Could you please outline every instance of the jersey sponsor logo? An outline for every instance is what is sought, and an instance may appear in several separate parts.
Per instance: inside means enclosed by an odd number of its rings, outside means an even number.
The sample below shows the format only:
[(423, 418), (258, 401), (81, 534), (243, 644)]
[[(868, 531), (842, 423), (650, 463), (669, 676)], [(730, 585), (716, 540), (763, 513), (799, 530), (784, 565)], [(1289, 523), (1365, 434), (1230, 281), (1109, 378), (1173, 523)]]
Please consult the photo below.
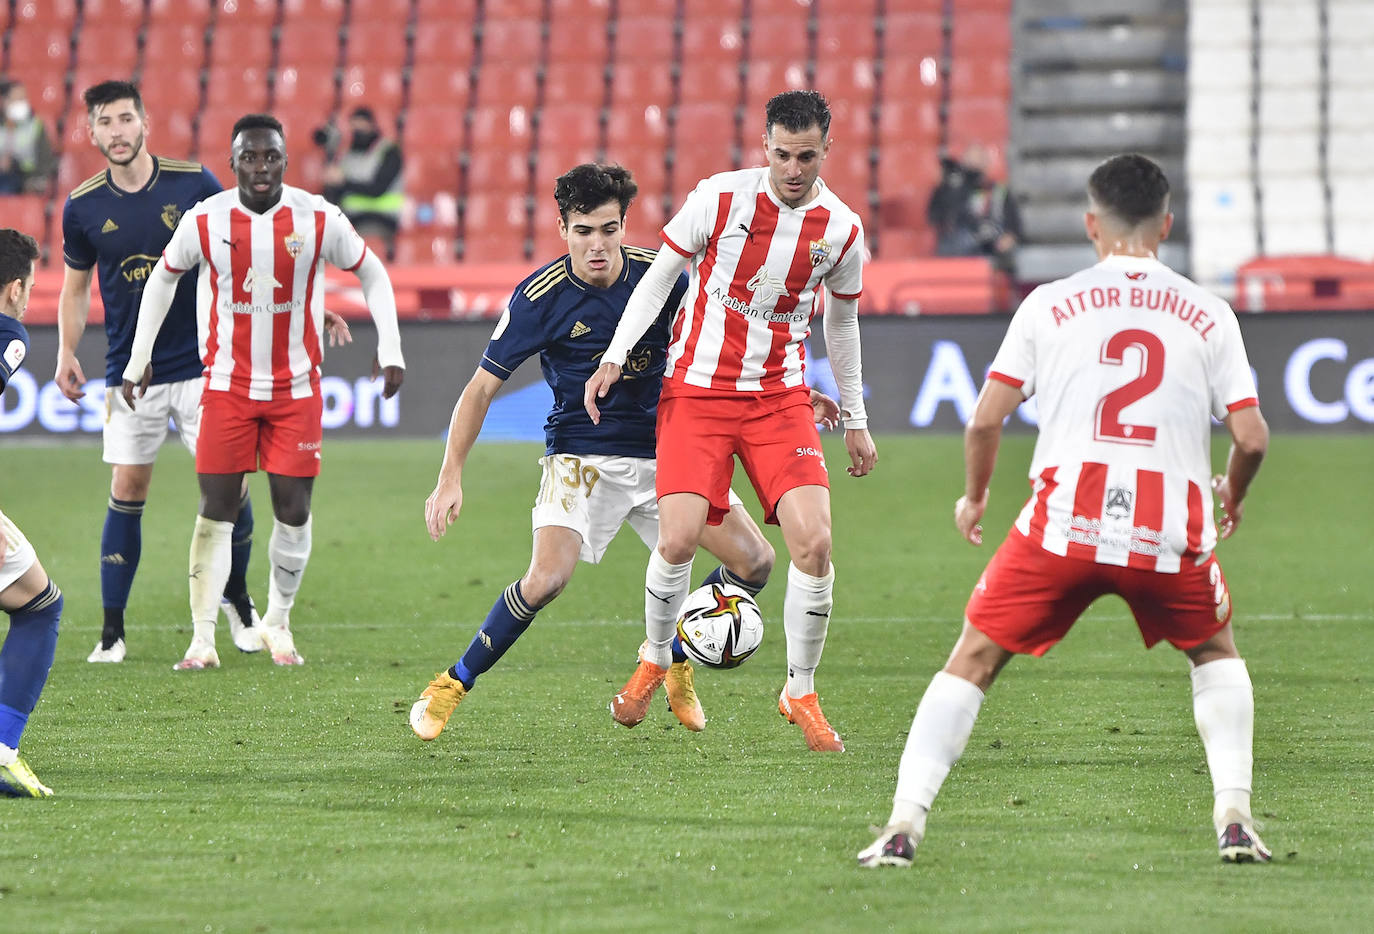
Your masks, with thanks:
[(252, 293), (257, 290), (276, 289), (281, 288), (281, 285), (270, 272), (260, 270), (256, 267), (250, 266), (245, 275), (242, 287), (244, 291)]
[(812, 267), (818, 267), (828, 260), (832, 253), (832, 248), (830, 243), (823, 238), (818, 240), (813, 240), (809, 242), (809, 256)]
[(283, 241), (285, 248), (290, 256), (294, 259), (299, 257), (305, 246), (305, 236), (293, 230), (292, 232), (284, 236)]
[(652, 351), (647, 348), (641, 348), (628, 354), (625, 364), (622, 368), (622, 374), (624, 378), (631, 379), (648, 371), (652, 361)]
[(321, 446), (321, 442), (317, 441), (302, 441), (297, 443), (297, 451), (314, 451), (319, 450)]
[(771, 274), (765, 266), (761, 266), (745, 286), (753, 293), (754, 299), (766, 303), (771, 301), (780, 295), (786, 295), (786, 287), (784, 282)]
[(26, 355), (27, 349), (25, 343), (18, 338), (14, 338), (9, 343), (4, 352), (4, 359), (11, 373), (20, 366)]
[(161, 214), (161, 219), (168, 229), (175, 230), (182, 216), (182, 210), (180, 206), (174, 203), (164, 204)]
[(1107, 492), (1105, 500), (1105, 512), (1110, 517), (1120, 519), (1128, 519), (1132, 513), (1132, 492), (1122, 487), (1110, 487)]
[(101, 229), (101, 233), (110, 233), (119, 229), (118, 225), (111, 219), (107, 218)]
[(120, 261), (120, 274), (125, 281), (131, 283), (141, 283), (147, 280), (158, 260), (158, 257), (146, 254), (133, 254)]
[(569, 333), (569, 338), (578, 338), (590, 333), (592, 329), (581, 321), (577, 320)]

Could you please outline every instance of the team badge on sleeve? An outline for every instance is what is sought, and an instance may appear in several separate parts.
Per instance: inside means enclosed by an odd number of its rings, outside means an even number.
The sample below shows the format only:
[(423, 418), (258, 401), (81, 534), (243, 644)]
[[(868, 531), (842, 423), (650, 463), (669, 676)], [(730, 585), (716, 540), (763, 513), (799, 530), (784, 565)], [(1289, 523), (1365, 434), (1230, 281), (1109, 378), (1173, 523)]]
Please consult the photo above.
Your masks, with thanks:
[(161, 219), (168, 229), (175, 230), (182, 216), (182, 211), (179, 205), (173, 203), (163, 205)]
[(284, 246), (290, 256), (294, 259), (299, 257), (305, 246), (305, 240), (304, 236), (297, 232), (293, 231), (285, 236), (283, 239)]
[(809, 256), (812, 267), (818, 267), (829, 259), (832, 252), (832, 248), (828, 241), (824, 239), (814, 240), (809, 242)]
[(5, 350), (3, 355), (8, 369), (12, 373), (20, 366), (26, 355), (26, 347), (24, 342), (16, 338), (11, 340)]

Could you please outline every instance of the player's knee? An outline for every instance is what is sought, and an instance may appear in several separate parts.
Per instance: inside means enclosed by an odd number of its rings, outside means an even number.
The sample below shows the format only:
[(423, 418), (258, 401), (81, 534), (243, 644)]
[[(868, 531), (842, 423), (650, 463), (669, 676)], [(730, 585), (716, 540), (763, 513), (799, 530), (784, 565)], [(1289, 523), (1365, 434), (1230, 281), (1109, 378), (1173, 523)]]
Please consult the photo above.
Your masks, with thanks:
[(805, 536), (799, 541), (794, 543), (790, 557), (793, 565), (803, 572), (818, 577), (824, 576), (830, 568), (831, 552), (831, 540), (828, 530)]
[(533, 609), (538, 610), (546, 606), (559, 596), (569, 581), (570, 575), (562, 572), (531, 568), (520, 582), (520, 592), (526, 603)]
[(695, 539), (682, 535), (666, 534), (660, 527), (660, 536), (656, 547), (661, 557), (669, 564), (678, 565), (691, 561), (695, 556), (697, 548), (697, 543)]
[(755, 548), (746, 558), (748, 563), (743, 570), (745, 579), (752, 582), (762, 583), (767, 581), (771, 575), (776, 559), (776, 554), (771, 544), (765, 539), (760, 538)]

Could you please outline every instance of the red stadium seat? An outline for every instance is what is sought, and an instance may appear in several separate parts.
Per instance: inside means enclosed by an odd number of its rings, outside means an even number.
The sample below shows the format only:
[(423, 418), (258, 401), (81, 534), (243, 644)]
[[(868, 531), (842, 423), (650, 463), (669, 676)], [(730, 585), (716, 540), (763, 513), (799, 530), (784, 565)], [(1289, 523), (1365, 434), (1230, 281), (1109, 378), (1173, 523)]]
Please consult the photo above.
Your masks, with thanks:
[[(125, 79), (132, 75), (137, 65), (139, 52), (137, 43), (133, 41), (121, 42), (102, 41), (100, 30), (83, 30), (80, 35), (77, 54), (78, 67), (84, 71), (97, 70), (104, 72), (106, 77), (121, 77)], [(102, 28), (117, 30), (125, 28), (120, 25)]]
[(401, 69), (378, 64), (366, 66), (352, 65), (343, 72), (341, 105), (346, 112), (357, 106), (368, 106), (377, 111), (385, 111), (391, 114), (398, 113), (401, 107), (403, 86)]
[(36, 194), (7, 195), (3, 201), (5, 216), (4, 224), (38, 239), (41, 243), (45, 234), (45, 214), (49, 200), (46, 195)]
[(144, 54), (144, 78), (153, 78), (161, 76), (162, 80), (170, 80), (184, 96), (188, 91), (185, 75), (187, 69), (198, 69), (202, 67), (206, 53), (203, 29), (180, 21), (170, 20), (163, 22), (151, 22), (146, 31), (146, 42)]
[(520, 106), (479, 104), (472, 108), (472, 139), (482, 141), (483, 145), (501, 148), (521, 147), (527, 149), (530, 143), (531, 125), (531, 115), (528, 107)]
[(320, 30), (337, 26), (341, 22), (348, 0), (283, 0), (282, 17), (283, 25), (300, 24), (309, 24)]
[(518, 106), (524, 108), (527, 114), (532, 111), (536, 101), (537, 89), (537, 78), (535, 70), (525, 65), (486, 65), (480, 71), (476, 91), (478, 101), (484, 106), (512, 108)]
[(286, 110), (296, 114), (308, 114), (313, 126), (321, 122), (333, 112), (336, 100), (333, 66), (317, 66), (313, 68), (279, 67), (276, 77), (273, 108), (277, 111)]
[(1009, 118), (1006, 98), (951, 98), (948, 115), (948, 134), (950, 147), (956, 151), (971, 142), (980, 142), (1004, 150), (1009, 137)]
[(1010, 17), (1002, 13), (962, 9), (957, 9), (952, 17), (951, 43), (953, 56), (959, 58), (974, 56), (989, 56), (1007, 58), (1010, 54), (1012, 42)]
[(213, 67), (207, 87), (206, 107), (213, 109), (224, 109), (236, 111), (240, 115), (247, 113), (267, 111), (268, 105), (267, 69), (264, 65), (234, 69), (232, 81), (226, 74), (228, 66)]
[(347, 30), (347, 65), (368, 65), (400, 69), (406, 64), (407, 52), (407, 24), (405, 19), (359, 19), (356, 13)]
[(808, 34), (809, 8), (793, 5), (793, 12), (760, 16), (756, 11), (750, 20), (749, 56), (754, 61), (806, 62), (810, 56), (810, 40)]
[(353, 1), (350, 6), (354, 23), (358, 22), (361, 15), (365, 14), (366, 19), (377, 21), (389, 21), (399, 23), (403, 25), (408, 21), (411, 11), (411, 0), (368, 0), (364, 3)]
[(477, 0), (416, 0), (416, 15), (421, 31), (436, 23), (452, 22), (466, 24), (470, 28), (476, 16)]
[(842, 5), (826, 4), (819, 10), (817, 36), (817, 65), (826, 64), (845, 63), (858, 59), (873, 59), (876, 47), (876, 32), (872, 15), (854, 11), (848, 2)]
[[(924, 223), (926, 201), (938, 183), (940, 174), (937, 147), (932, 139), (928, 144), (896, 143), (885, 145), (878, 150), (877, 195), (884, 208), (884, 222)], [(900, 205), (901, 217), (891, 217), (896, 205)]]
[(871, 176), (868, 147), (848, 147), (836, 144), (824, 162), (821, 174), (827, 185), (853, 209), (862, 213), (867, 207)]
[(144, 5), (142, 0), (84, 0), (82, 7), (82, 19), (83, 29), (104, 30), (116, 30), (132, 36), (134, 30), (139, 28), (144, 18)]
[(786, 61), (771, 61), (754, 59), (749, 62), (745, 72), (744, 127), (746, 139), (763, 134), (764, 108), (768, 100), (777, 94), (785, 91), (810, 88), (813, 83), (808, 79), (805, 59)]
[(625, 147), (635, 148), (656, 148), (661, 154), (667, 144), (668, 124), (667, 118), (669, 109), (655, 106), (636, 109), (626, 106), (613, 106), (608, 115), (607, 148), (612, 151)]
[(443, 265), (455, 263), (454, 239), (449, 232), (440, 232), (432, 228), (422, 228), (401, 232), (398, 236), (396, 247), (397, 252), (396, 261), (398, 265)]
[(72, 35), (65, 30), (32, 26), (16, 30), (10, 42), (8, 68), (10, 74), (21, 77), (27, 87), (35, 84), (50, 83), (50, 77), (63, 75), (71, 60), (72, 54)]
[(546, 106), (540, 111), (539, 145), (542, 156), (543, 151), (553, 152), (556, 162), (562, 162), (571, 159), (573, 164), (592, 160), (596, 157), (601, 141), (600, 108), (593, 104), (565, 104), (556, 106)]
[(415, 65), (411, 72), (409, 106), (413, 108), (433, 105), (455, 109), (460, 115), (466, 109), (470, 95), (469, 72), (437, 62)]
[(903, 13), (888, 14), (885, 24), (883, 49), (886, 61), (890, 63), (898, 60), (916, 61), (925, 56), (940, 57), (943, 40), (943, 16), (937, 13)]
[(673, 98), (671, 71), (660, 62), (628, 60), (621, 59), (614, 65), (612, 73), (612, 109), (616, 110), (624, 108), (641, 110), (648, 106), (657, 106), (664, 111), (671, 105)]
[(527, 190), (529, 177), (528, 161), (529, 153), (527, 149), (491, 149), (483, 147), (468, 152), (467, 191), (500, 192), (511, 194), (522, 194)]
[(457, 154), (462, 147), (464, 138), (463, 109), (450, 103), (414, 104), (406, 113), (405, 149), (428, 150)]
[(18, 30), (26, 30), (34, 28), (58, 28), (71, 32), (75, 22), (77, 11), (77, 0), (43, 0), (43, 2), (20, 3), (13, 11), (13, 26)]
[(642, 62), (654, 64), (666, 71), (665, 63), (673, 61), (674, 47), (674, 38), (671, 18), (629, 15), (625, 10), (626, 5), (621, 3), (621, 15), (616, 24), (615, 57), (617, 62)]
[(319, 27), (310, 23), (299, 21), (286, 21), (281, 30), (277, 56), (278, 71), (289, 68), (298, 69), (325, 66), (333, 67), (340, 63), (341, 50), (336, 29)]
[(470, 22), (460, 20), (427, 22), (421, 19), (415, 34), (414, 59), (415, 67), (425, 66), (430, 68), (443, 67), (453, 70), (465, 70), (472, 64), (474, 45), (473, 27)]
[(622, 18), (629, 17), (653, 17), (671, 22), (677, 12), (677, 5), (676, 0), (620, 0), (617, 5), (619, 14)]
[(587, 5), (583, 5), (575, 12), (568, 11), (556, 12), (550, 21), (549, 46), (551, 59), (556, 62), (577, 63), (598, 67), (604, 66), (609, 60), (607, 37), (607, 6), (597, 13), (587, 9)]
[(872, 242), (872, 247), (875, 258), (886, 260), (902, 260), (934, 255), (934, 237), (928, 228), (882, 227), (877, 230)]
[(743, 4), (738, 0), (712, 0), (712, 5), (721, 8), (715, 11), (699, 10), (696, 16), (686, 19), (682, 24), (683, 62), (729, 60), (737, 62), (742, 52), (741, 17)]
[(971, 55), (961, 58), (955, 57), (951, 62), (949, 82), (951, 97), (955, 99), (968, 97), (975, 98), (997, 97), (1006, 100), (1010, 100), (1011, 86), (1009, 57), (1005, 55)]
[(264, 27), (271, 27), (278, 17), (278, 0), (222, 0), (212, 5), (217, 6), (216, 27), (233, 23), (240, 24), (253, 24)]
[(211, 83), (222, 82), (232, 85), (238, 83), (239, 70), (243, 68), (254, 68), (264, 71), (272, 65), (272, 41), (270, 28), (258, 22), (229, 20), (219, 22), (213, 29), (210, 48)]
[(418, 148), (411, 144), (408, 131), (404, 146), (406, 190), (409, 195), (423, 201), (441, 192), (456, 193), (459, 187), (460, 177), (458, 154), (456, 150)]
[(666, 192), (666, 170), (665, 155), (662, 147), (627, 145), (608, 149), (605, 156), (607, 163), (621, 165), (631, 172), (640, 190), (639, 198), (658, 197)]
[(543, 100), (545, 107), (564, 105), (601, 105), (604, 93), (604, 65), (594, 66), (584, 62), (566, 62), (561, 60), (552, 62), (547, 66), (544, 73)]
[(681, 102), (710, 102), (735, 106), (739, 100), (742, 89), (738, 55), (728, 58), (722, 56), (688, 59), (683, 62), (681, 73)]
[[(703, 177), (735, 169), (733, 107), (713, 103), (684, 104), (679, 110), (672, 151), (674, 158), (673, 184), (685, 193)], [(744, 163), (754, 161), (752, 157)]]
[(504, 19), (495, 20), (488, 18), (484, 26), (482, 45), (483, 62), (488, 63), (526, 63), (537, 60), (540, 48), (540, 22), (536, 19)]
[(524, 240), (527, 224), (525, 195), (521, 193), (473, 191), (460, 203), (460, 210), (463, 214), (463, 237), (460, 241), (464, 262), (520, 262), (524, 260)]
[(202, 31), (208, 23), (213, 6), (209, 3), (197, 2), (187, 3), (186, 0), (149, 0), (148, 12), (150, 25), (184, 25)]

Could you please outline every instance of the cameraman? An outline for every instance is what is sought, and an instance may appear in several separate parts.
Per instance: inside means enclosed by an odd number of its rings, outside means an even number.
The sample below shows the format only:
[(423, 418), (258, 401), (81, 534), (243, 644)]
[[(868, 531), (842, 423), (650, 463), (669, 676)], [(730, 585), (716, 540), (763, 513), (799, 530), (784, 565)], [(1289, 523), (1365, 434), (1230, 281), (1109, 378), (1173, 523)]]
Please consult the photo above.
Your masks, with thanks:
[[(316, 131), (315, 140), (324, 150), (331, 163), (324, 172), (324, 197), (337, 204), (363, 237), (380, 240), (384, 244), (387, 260), (393, 259), (396, 236), (403, 204), (402, 154), (396, 143), (383, 137), (372, 110), (362, 105), (353, 110), (349, 118), (349, 136), (341, 141), (331, 127), (323, 127)], [(336, 160), (332, 157), (340, 142), (348, 143)]]
[(928, 203), (927, 218), (937, 235), (936, 254), (942, 256), (989, 256), (996, 268), (1010, 275), (1015, 271), (1015, 249), (1022, 236), (1021, 220), (1015, 199), (1007, 187), (987, 176), (988, 152), (981, 144), (972, 143), (965, 149), (961, 162), (946, 156), (941, 157), (942, 176)]

